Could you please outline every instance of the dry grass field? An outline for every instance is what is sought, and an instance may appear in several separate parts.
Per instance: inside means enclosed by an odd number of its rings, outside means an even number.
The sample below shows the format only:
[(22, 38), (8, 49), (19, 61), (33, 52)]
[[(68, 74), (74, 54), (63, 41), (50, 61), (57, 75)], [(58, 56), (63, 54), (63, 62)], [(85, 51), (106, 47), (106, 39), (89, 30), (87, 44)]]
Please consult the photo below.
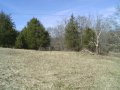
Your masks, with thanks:
[(111, 54), (107, 56), (101, 56), (93, 55), (85, 53), (77, 52), (67, 52), (47, 51), (36, 51), (28, 50), (10, 49), (0, 48), (0, 90), (120, 90), (120, 54)]

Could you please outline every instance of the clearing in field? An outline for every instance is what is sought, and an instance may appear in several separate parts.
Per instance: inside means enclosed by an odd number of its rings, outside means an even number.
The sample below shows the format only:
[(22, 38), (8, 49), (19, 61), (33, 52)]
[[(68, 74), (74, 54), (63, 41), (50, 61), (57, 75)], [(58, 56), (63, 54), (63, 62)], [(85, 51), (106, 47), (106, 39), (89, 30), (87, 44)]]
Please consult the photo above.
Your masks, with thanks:
[(99, 56), (95, 55), (85, 54), (78, 52), (70, 52), (42, 51), (23, 50), (13, 49), (8, 49), (0, 48), (0, 90), (120, 90), (120, 54), (111, 54), (108, 56)]

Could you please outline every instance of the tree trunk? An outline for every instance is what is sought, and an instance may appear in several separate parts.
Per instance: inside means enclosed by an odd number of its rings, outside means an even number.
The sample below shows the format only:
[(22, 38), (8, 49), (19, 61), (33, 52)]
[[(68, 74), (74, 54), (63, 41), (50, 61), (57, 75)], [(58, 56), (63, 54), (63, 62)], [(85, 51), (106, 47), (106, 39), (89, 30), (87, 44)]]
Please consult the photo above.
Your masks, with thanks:
[(97, 36), (96, 47), (96, 54), (99, 54), (99, 36)]
[(99, 49), (97, 44), (96, 47), (96, 54), (99, 54)]

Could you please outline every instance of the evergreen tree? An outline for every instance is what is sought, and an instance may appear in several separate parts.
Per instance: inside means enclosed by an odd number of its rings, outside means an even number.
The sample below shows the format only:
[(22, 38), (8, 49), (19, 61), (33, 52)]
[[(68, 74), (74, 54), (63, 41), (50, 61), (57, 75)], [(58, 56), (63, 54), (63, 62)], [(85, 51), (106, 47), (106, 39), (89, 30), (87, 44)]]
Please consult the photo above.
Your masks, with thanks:
[(83, 42), (84, 45), (83, 46), (91, 51), (95, 51), (95, 42), (96, 38), (95, 33), (92, 29), (88, 28), (85, 30), (84, 29)]
[(11, 17), (3, 12), (0, 12), (0, 46), (5, 47), (13, 47), (15, 44), (16, 38), (18, 34), (19, 33), (15, 30), (15, 26), (13, 22), (12, 21)]
[(16, 48), (20, 48), (20, 49), (24, 48), (27, 49), (28, 47), (25, 41), (25, 35), (24, 37), (23, 32), (21, 32), (17, 38), (15, 45)]
[(31, 22), (28, 22), (26, 27), (23, 29), (21, 33), (18, 37), (16, 43), (16, 47), (18, 48), (33, 49), (45, 48), (50, 45), (50, 37), (48, 32), (46, 31), (45, 30), (44, 26), (39, 22), (40, 21), (35, 18), (33, 18), (29, 21)]
[(71, 15), (71, 17), (67, 25), (66, 24), (65, 33), (65, 41), (66, 47), (67, 49), (72, 50), (79, 51), (80, 49), (80, 38), (78, 30), (78, 25), (73, 15)]

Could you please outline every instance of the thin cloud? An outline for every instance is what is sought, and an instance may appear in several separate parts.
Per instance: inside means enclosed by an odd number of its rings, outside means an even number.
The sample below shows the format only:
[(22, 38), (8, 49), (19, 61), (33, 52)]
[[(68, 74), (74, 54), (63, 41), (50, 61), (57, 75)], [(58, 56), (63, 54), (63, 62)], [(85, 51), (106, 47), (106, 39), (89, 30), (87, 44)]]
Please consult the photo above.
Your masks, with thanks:
[(105, 9), (100, 11), (100, 15), (101, 14), (106, 17), (110, 16), (114, 14), (116, 10), (115, 7), (109, 7), (111, 8), (107, 8)]
[(94, 9), (87, 11), (89, 10), (84, 10), (84, 11), (76, 9), (71, 9), (55, 12), (57, 13), (53, 13), (47, 16), (42, 17), (41, 20), (46, 27), (50, 27), (51, 25), (51, 27), (56, 25), (64, 19), (66, 19), (64, 18), (68, 19), (72, 13), (73, 14), (76, 16), (81, 15), (87, 15), (91, 14), (94, 15), (99, 14), (105, 16), (103, 17), (107, 17), (115, 13), (115, 8), (114, 7), (111, 7), (107, 8), (103, 10), (97, 11)]

